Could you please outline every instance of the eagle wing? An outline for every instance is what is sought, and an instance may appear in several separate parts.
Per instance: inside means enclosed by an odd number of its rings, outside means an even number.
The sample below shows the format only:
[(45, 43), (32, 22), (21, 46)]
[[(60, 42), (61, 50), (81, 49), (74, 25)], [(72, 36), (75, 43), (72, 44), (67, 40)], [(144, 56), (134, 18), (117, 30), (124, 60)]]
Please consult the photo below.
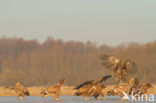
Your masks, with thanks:
[(123, 65), (121, 69), (122, 74), (128, 74), (126, 73), (131, 74), (135, 72), (136, 72), (137, 66), (135, 62), (130, 60), (126, 60)]
[(118, 72), (116, 71), (121, 68), (121, 59), (117, 57), (112, 56), (104, 54), (105, 55), (101, 55), (100, 59), (104, 61), (103, 62), (102, 65), (106, 68), (111, 68), (114, 72)]
[(61, 86), (59, 85), (54, 85), (52, 86), (51, 86), (47, 89), (49, 93), (54, 93), (62, 91), (61, 90)]
[(90, 83), (94, 81), (92, 80), (84, 82), (83, 83), (75, 87), (74, 89), (78, 89), (77, 90), (84, 86), (84, 85), (88, 85)]
[(97, 83), (101, 83), (111, 78), (113, 76), (109, 75), (105, 75), (107, 76), (103, 76), (103, 77), (98, 79), (97, 82)]
[(30, 94), (27, 88), (24, 87), (22, 90), (23, 94), (27, 95), (28, 97)]

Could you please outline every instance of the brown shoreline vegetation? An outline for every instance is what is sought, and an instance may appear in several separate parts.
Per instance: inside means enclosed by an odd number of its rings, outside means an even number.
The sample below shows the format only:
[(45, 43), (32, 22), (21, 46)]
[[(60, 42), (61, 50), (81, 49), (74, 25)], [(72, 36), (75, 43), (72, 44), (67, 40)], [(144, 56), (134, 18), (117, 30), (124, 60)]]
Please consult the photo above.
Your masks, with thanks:
[[(28, 87), (28, 89), (30, 92), (30, 96), (40, 96), (41, 91), (47, 87), (43, 86), (34, 86), (32, 87)], [(10, 88), (0, 87), (0, 96), (16, 96), (16, 94), (13, 88)], [(64, 90), (62, 91), (61, 95), (74, 95), (75, 91), (74, 89), (73, 91), (74, 86), (65, 86)], [(156, 95), (156, 83), (151, 85), (153, 85), (153, 87), (151, 90), (150, 88), (147, 94), (152, 94)], [(110, 89), (115, 86), (113, 85), (108, 85), (110, 86), (106, 86)]]
[[(107, 74), (111, 74), (112, 76), (112, 71), (102, 66), (102, 62), (99, 57), (103, 54), (106, 54), (121, 58), (123, 61), (128, 59), (136, 62), (138, 68), (135, 73), (131, 74), (130, 73), (130, 77), (137, 78), (142, 82), (156, 83), (156, 77), (155, 79), (156, 69), (156, 65), (155, 61), (156, 55), (156, 41), (150, 42), (145, 44), (133, 43), (119, 45), (114, 47), (105, 45), (97, 45), (89, 41), (84, 43), (85, 42), (70, 40), (72, 41), (64, 41), (59, 39), (57, 40), (50, 37), (42, 43), (40, 43), (36, 40), (25, 40), (21, 38), (8, 38), (2, 37), (4, 38), (0, 38), (0, 86), (11, 87), (9, 86), (14, 86), (17, 82), (21, 82), (25, 86), (34, 86), (51, 85), (57, 83), (60, 78), (64, 78), (67, 80), (66, 83), (73, 86), (77, 85), (84, 81), (91, 80), (96, 80), (100, 77)], [(116, 84), (115, 78), (107, 82), (109, 84)]]

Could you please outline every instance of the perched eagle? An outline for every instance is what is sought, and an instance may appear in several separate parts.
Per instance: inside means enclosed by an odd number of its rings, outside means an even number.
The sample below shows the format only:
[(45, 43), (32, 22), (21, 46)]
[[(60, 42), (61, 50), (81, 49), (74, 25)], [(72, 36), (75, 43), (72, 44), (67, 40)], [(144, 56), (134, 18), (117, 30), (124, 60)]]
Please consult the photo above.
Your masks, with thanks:
[(146, 94), (148, 90), (149, 89), (154, 87), (149, 83), (144, 84), (140, 84), (138, 80), (138, 79), (135, 79), (134, 85), (130, 88), (129, 93), (130, 94), (133, 92), (134, 95), (138, 94), (136, 95)]
[(117, 77), (117, 84), (119, 85), (121, 80), (125, 78), (128, 73), (132, 73), (133, 72), (136, 70), (136, 63), (130, 60), (125, 60), (122, 64), (122, 60), (120, 58), (104, 54), (104, 55), (101, 56), (101, 60), (103, 60), (103, 61), (102, 65), (106, 68), (112, 69), (114, 73)]
[(140, 90), (141, 95), (142, 94), (146, 94), (148, 91), (148, 89), (153, 88), (152, 84), (148, 83), (144, 84), (142, 84), (139, 86)]
[(123, 93), (124, 92), (128, 94), (130, 89), (133, 84), (134, 80), (134, 78), (129, 78), (127, 82), (128, 83), (120, 84), (122, 85), (118, 85), (114, 87), (113, 88), (113, 89), (107, 92), (109, 96), (119, 95), (119, 96), (123, 97), (124, 96)]
[(47, 96), (55, 97), (56, 101), (60, 100), (59, 97), (59, 96), (61, 93), (61, 92), (64, 88), (65, 79), (61, 79), (58, 84), (53, 85), (44, 90), (40, 93), (40, 96), (44, 97)]
[(111, 75), (105, 75), (107, 76), (103, 76), (103, 77), (98, 79), (94, 84), (94, 85), (90, 91), (91, 96), (93, 96), (97, 99), (101, 99), (98, 97), (101, 95), (103, 99), (107, 99), (104, 97), (104, 91), (108, 88), (102, 83), (105, 81), (111, 78)]
[(79, 95), (83, 96), (85, 100), (88, 100), (90, 95), (90, 91), (91, 89), (94, 85), (94, 80), (89, 80), (91, 81), (87, 81), (79, 85), (75, 88), (74, 89), (78, 90), (75, 94), (75, 96), (81, 96)]
[(19, 82), (16, 83), (15, 91), (17, 95), (19, 100), (21, 100), (25, 97), (23, 96), (29, 96), (30, 94), (26, 87), (25, 87)]
[(131, 87), (129, 91), (129, 93), (130, 95), (133, 91), (134, 94), (138, 94), (140, 86), (139, 80), (137, 79), (134, 80), (134, 85), (132, 86)]
[(99, 97), (99, 95), (103, 96), (104, 98), (104, 94), (102, 94), (102, 89), (106, 88), (106, 86), (102, 84), (102, 82), (107, 80), (107, 79), (111, 78), (111, 75), (108, 75), (103, 77), (99, 79), (97, 80), (99, 81), (94, 82), (94, 80), (87, 81), (77, 86), (75, 89), (78, 90), (75, 94), (76, 96), (80, 96), (80, 95), (84, 97), (85, 100), (88, 100), (89, 98), (89, 96), (94, 96), (95, 98)]

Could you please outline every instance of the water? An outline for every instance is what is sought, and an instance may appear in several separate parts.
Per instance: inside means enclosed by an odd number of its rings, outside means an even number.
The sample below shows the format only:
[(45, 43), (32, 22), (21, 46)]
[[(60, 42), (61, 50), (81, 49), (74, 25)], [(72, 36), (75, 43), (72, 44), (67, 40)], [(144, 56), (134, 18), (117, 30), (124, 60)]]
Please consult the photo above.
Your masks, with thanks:
[(97, 100), (91, 97), (90, 100), (86, 101), (83, 100), (83, 97), (79, 96), (80, 97), (70, 96), (60, 96), (61, 101), (55, 101), (55, 99), (51, 97), (45, 97), (33, 96), (25, 97), (24, 100), (20, 101), (16, 99), (18, 98), (15, 96), (1, 96), (0, 99), (0, 103), (156, 103), (156, 101), (154, 102), (135, 102), (125, 101), (121, 102), (121, 98), (117, 96), (106, 96), (107, 99), (105, 100)]

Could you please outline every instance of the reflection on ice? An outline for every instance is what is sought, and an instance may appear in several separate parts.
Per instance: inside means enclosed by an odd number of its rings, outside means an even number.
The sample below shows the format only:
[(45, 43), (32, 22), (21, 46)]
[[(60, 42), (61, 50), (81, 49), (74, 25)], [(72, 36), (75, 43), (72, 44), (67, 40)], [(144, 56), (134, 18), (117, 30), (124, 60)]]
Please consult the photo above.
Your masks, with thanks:
[[(18, 100), (16, 96), (1, 96), (0, 99), (0, 103), (56, 103), (54, 102), (61, 103), (121, 103), (121, 98), (117, 96), (108, 96), (106, 100), (102, 100), (101, 98), (101, 100), (97, 100), (91, 97), (90, 100), (86, 101), (84, 101), (82, 97), (68, 96), (62, 96), (60, 97), (61, 101), (55, 101), (55, 99), (50, 97), (46, 97), (42, 98), (43, 97), (35, 96), (25, 97), (24, 100), (20, 101)], [(123, 101), (123, 103), (136, 103), (138, 102)], [(148, 103), (146, 102), (141, 102), (144, 103)], [(153, 103), (155, 103), (154, 101)]]

